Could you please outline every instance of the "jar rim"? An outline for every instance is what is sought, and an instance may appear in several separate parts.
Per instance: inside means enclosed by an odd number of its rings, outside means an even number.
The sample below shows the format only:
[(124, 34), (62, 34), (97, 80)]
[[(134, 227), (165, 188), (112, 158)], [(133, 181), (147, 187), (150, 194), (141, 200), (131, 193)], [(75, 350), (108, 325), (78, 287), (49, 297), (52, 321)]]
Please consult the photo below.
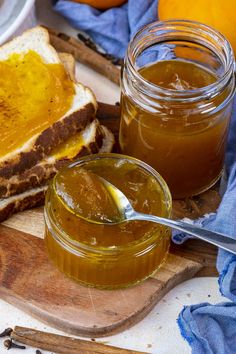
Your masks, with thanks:
[[(200, 97), (212, 97), (212, 94), (221, 87), (223, 89), (227, 84), (231, 77), (235, 67), (233, 50), (230, 43), (224, 35), (215, 29), (198, 21), (194, 21), (181, 19), (173, 19), (169, 20), (157, 21), (148, 24), (141, 28), (132, 38), (128, 46), (126, 54), (126, 60), (128, 68), (132, 75), (140, 84), (144, 84), (149, 91), (150, 95), (155, 98), (158, 94), (158, 98), (162, 97), (171, 101), (179, 101), (185, 99), (191, 102), (198, 101)], [(206, 35), (212, 39), (212, 43), (222, 43), (226, 54), (225, 59), (226, 63), (224, 69), (224, 74), (213, 83), (206, 86), (195, 89), (188, 89), (180, 91), (168, 88), (164, 88), (153, 83), (144, 78), (135, 67), (135, 61), (134, 63), (132, 52), (134, 48), (138, 43), (139, 37), (148, 31), (153, 33), (155, 29), (161, 31), (168, 30), (169, 35), (171, 30), (177, 30), (182, 28), (185, 28), (192, 31), (201, 36)], [(155, 43), (164, 42), (163, 40), (158, 40), (158, 35)], [(150, 46), (145, 46), (141, 52), (149, 47)], [(142, 85), (140, 85), (140, 89), (142, 92)], [(192, 37), (192, 42), (197, 42), (193, 39)]]
[[(88, 251), (96, 253), (111, 254), (116, 254), (126, 250), (127, 251), (131, 249), (133, 251), (137, 250), (139, 252), (141, 246), (146, 244), (148, 245), (151, 240), (157, 238), (152, 235), (150, 237), (142, 238), (133, 242), (127, 243), (127, 245), (122, 245), (113, 247), (109, 247), (90, 245), (84, 243), (79, 241), (74, 240), (62, 229), (55, 223), (49, 209), (50, 200), (51, 187), (50, 185), (46, 197), (44, 211), (44, 216), (46, 225), (49, 229), (51, 234), (55, 241), (59, 243), (70, 252), (77, 254), (82, 250)], [(99, 159), (103, 158), (120, 159), (124, 159), (132, 162), (141, 167), (155, 178), (162, 190), (163, 194), (165, 198), (165, 202), (167, 214), (169, 217), (172, 207), (172, 199), (171, 194), (167, 185), (165, 181), (159, 173), (154, 169), (150, 166), (144, 162), (138, 159), (126, 155), (113, 153), (99, 153), (85, 156), (63, 168), (70, 168), (90, 161)], [(57, 234), (51, 230), (50, 223), (56, 231)], [(112, 225), (107, 223), (103, 223), (103, 225)], [(77, 218), (80, 218), (79, 214)]]

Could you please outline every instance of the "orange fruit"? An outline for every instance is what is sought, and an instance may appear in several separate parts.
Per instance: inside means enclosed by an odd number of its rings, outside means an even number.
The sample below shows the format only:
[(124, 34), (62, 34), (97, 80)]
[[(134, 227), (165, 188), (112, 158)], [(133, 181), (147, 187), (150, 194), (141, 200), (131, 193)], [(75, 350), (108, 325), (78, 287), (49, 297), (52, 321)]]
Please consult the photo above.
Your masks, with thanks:
[(236, 31), (235, 33), (236, 25), (236, 1), (234, 0), (175, 0), (159, 0), (158, 9), (159, 20), (172, 19), (185, 19), (197, 21), (201, 22), (210, 26), (216, 29), (222, 33), (230, 41), (236, 55)]
[(86, 4), (96, 8), (102, 10), (108, 9), (112, 7), (116, 7), (121, 5), (127, 1), (128, 0), (73, 0), (73, 1)]

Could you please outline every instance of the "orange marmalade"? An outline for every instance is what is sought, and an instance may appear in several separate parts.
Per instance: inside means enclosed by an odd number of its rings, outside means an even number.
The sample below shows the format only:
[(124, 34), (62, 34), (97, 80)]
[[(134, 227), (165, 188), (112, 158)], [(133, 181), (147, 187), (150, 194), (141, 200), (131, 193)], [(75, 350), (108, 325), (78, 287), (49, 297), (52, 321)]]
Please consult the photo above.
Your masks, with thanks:
[(121, 149), (123, 153), (136, 157), (146, 162), (156, 169), (163, 177), (167, 183), (174, 198), (182, 198), (196, 195), (210, 188), (220, 177), (223, 169), (225, 150), (235, 87), (233, 68), (233, 54), (228, 42), (220, 34), (209, 28), (198, 23), (179, 21), (166, 21), (150, 24), (139, 32), (130, 44), (124, 66), (122, 81), (120, 140)]
[(58, 268), (69, 276), (86, 285), (102, 288), (111, 288), (124, 287), (138, 282), (146, 278), (160, 266), (167, 256), (170, 240), (170, 230), (166, 227), (153, 223), (141, 221), (132, 221), (114, 225), (108, 223), (118, 219), (119, 215), (115, 204), (105, 187), (97, 176), (101, 176), (119, 188), (129, 199), (136, 210), (142, 212), (166, 217), (170, 217), (171, 199), (167, 186), (159, 174), (141, 161), (121, 155), (113, 154), (98, 154), (85, 157), (63, 169), (56, 175), (47, 193), (45, 209), (46, 232), (45, 240), (49, 255)]
[(0, 124), (1, 128), (0, 151), (0, 157), (23, 145), (25, 142), (35, 134), (39, 133), (50, 126), (67, 112), (71, 106), (74, 94), (74, 85), (68, 76), (62, 64), (48, 64), (44, 63), (41, 57), (34, 51), (30, 51), (24, 54), (12, 54), (6, 61), (0, 61)]

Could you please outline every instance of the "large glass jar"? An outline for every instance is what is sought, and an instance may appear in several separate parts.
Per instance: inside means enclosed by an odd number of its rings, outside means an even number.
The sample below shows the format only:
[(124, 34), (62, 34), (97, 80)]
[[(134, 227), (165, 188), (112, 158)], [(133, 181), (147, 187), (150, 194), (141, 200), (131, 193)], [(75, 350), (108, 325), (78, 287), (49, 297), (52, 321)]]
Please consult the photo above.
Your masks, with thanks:
[(174, 198), (181, 198), (196, 195), (210, 188), (221, 177), (224, 161), (225, 149), (235, 87), (233, 52), (229, 43), (220, 33), (205, 25), (189, 21), (173, 21), (155, 22), (145, 27), (137, 33), (129, 44), (122, 74), (121, 116), (120, 133), (120, 145), (123, 153), (136, 157), (148, 163), (158, 171), (166, 181)]
[[(106, 208), (106, 197), (101, 198), (101, 189), (94, 189), (90, 179), (86, 177), (85, 185), (78, 184), (77, 176), (83, 171), (88, 171), (104, 178), (118, 187), (129, 199), (136, 210), (169, 218), (171, 211), (171, 197), (167, 185), (159, 174), (149, 166), (139, 160), (122, 155), (114, 154), (98, 154), (84, 157), (78, 161), (60, 170), (51, 183), (47, 192), (45, 206), (45, 242), (50, 257), (57, 267), (67, 275), (84, 284), (94, 287), (111, 289), (125, 287), (139, 282), (149, 276), (160, 267), (167, 257), (170, 241), (171, 232), (169, 228), (158, 224), (142, 221), (128, 221), (121, 224), (111, 225), (103, 217), (101, 223), (93, 223), (88, 215), (71, 213), (72, 200), (76, 199), (81, 189), (79, 205), (84, 200), (89, 207), (89, 215), (102, 215), (102, 210)], [(70, 190), (70, 196), (62, 203), (58, 186), (59, 180), (65, 194), (65, 189)]]

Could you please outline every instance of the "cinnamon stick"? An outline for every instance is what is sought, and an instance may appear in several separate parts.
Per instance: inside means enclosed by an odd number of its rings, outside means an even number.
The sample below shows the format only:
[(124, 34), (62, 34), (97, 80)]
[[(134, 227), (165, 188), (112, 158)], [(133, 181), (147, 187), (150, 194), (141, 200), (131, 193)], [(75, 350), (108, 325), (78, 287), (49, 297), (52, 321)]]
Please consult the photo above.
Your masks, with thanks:
[(120, 116), (120, 107), (115, 105), (104, 103), (102, 102), (98, 102), (98, 109), (96, 115), (100, 122), (112, 131), (115, 136), (117, 137), (119, 132)]
[(57, 51), (71, 53), (75, 58), (75, 59), (84, 64), (89, 66), (112, 81), (113, 82), (118, 85), (120, 84), (120, 70), (113, 64), (108, 60), (101, 55), (85, 45), (85, 44), (75, 38), (71, 37), (66, 34), (59, 32), (49, 28), (47, 28), (50, 38), (50, 42), (54, 47)]
[(108, 120), (113, 119), (119, 122), (120, 116), (120, 106), (115, 105), (102, 102), (99, 101), (98, 104), (97, 117), (102, 120)]
[(16, 326), (11, 334), (11, 338), (19, 342), (33, 347), (38, 348), (56, 353), (77, 354), (142, 354), (146, 353), (142, 352), (125, 349), (115, 347), (96, 342), (87, 341), (75, 338), (44, 332), (29, 328)]

